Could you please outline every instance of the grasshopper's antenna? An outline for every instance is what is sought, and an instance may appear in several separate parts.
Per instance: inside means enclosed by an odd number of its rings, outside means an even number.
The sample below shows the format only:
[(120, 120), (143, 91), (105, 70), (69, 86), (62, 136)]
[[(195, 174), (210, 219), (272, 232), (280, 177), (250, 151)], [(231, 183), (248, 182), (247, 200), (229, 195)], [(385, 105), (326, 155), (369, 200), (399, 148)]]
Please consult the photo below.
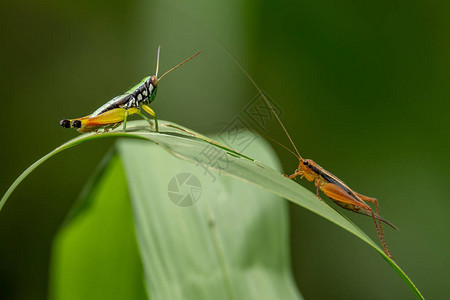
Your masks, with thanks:
[[(237, 65), (244, 73), (261, 95), (268, 106), (277, 119), (282, 128), (290, 141), (298, 156), (301, 158), (298, 150), (288, 132), (265, 95), (260, 88), (249, 74), (235, 57), (231, 53), (219, 39), (210, 31), (198, 21), (187, 14), (183, 12), (179, 11), (181, 13), (192, 21), (196, 23), (206, 31), (219, 45), (226, 53)], [(199, 51), (196, 55), (200, 53)], [(165, 75), (164, 74), (161, 78)]]
[(221, 47), (227, 54), (236, 64), (242, 71), (261, 95), (265, 102), (272, 112), (278, 121), (293, 147), (298, 156), (297, 158), (303, 159), (301, 156), (292, 139), (284, 125), (280, 119), (278, 115), (261, 89), (241, 64), (227, 49), (219, 40), (216, 40), (219, 44)]
[[(203, 52), (203, 51), (204, 50), (200, 51), (195, 54), (189, 58), (172, 68), (164, 73), (158, 80), (158, 81), (160, 80), (166, 75), (172, 71), (176, 69), (185, 63), (192, 59), (198, 55)], [(158, 53), (159, 55), (159, 52)]]
[(158, 74), (159, 68), (160, 55), (160, 51), (161, 45), (158, 46), (157, 55), (157, 59), (156, 70), (155, 75), (157, 78)]

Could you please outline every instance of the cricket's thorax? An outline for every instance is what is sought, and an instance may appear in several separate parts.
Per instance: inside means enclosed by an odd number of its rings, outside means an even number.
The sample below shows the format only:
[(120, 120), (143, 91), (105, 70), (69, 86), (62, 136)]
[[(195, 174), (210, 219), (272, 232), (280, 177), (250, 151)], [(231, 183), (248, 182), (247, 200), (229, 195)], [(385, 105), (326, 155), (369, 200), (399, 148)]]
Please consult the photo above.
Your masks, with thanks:
[(148, 104), (154, 100), (156, 93), (157, 87), (153, 85), (151, 81), (151, 77), (148, 77), (132, 90), (122, 95), (116, 97), (112, 99), (92, 113), (91, 117), (94, 117), (113, 109), (118, 108), (123, 108), (127, 109), (134, 108), (140, 108), (141, 104)]
[(343, 189), (349, 195), (354, 197), (355, 195), (347, 185), (335, 176), (329, 172), (325, 170), (319, 165), (313, 161), (309, 159), (305, 159), (300, 163), (299, 167), (301, 170), (303, 175), (308, 181), (312, 181), (317, 178), (323, 183), (331, 183), (336, 185)]

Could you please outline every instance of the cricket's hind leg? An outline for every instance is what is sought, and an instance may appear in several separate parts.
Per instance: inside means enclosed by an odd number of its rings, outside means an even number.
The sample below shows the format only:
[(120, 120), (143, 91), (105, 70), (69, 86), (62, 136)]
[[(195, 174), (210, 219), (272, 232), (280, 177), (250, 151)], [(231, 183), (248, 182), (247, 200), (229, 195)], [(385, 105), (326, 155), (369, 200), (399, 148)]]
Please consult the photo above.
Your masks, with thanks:
[[(350, 195), (340, 187), (331, 183), (327, 183), (322, 185), (320, 189), (330, 198), (334, 200), (336, 203), (344, 208), (356, 211), (358, 208), (369, 212), (372, 218), (377, 232), (385, 253), (389, 258), (394, 259), (390, 253), (386, 242), (384, 236), (384, 234), (381, 223), (376, 217), (375, 214), (370, 206), (366, 204), (361, 200), (359, 200)], [(353, 205), (355, 209), (350, 209)]]

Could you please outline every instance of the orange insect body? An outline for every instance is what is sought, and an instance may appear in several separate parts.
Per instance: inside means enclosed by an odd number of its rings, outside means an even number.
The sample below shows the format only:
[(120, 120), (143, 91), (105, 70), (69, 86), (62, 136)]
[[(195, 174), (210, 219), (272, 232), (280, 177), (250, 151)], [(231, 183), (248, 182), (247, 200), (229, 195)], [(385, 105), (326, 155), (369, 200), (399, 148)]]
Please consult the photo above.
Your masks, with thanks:
[[(258, 91), (284, 131), (295, 151), (294, 152), (285, 146), (275, 141), (299, 159), (299, 165), (296, 171), (292, 175), (284, 176), (294, 179), (299, 176), (304, 177), (310, 182), (314, 181), (317, 188), (316, 195), (320, 200), (319, 189), (334, 202), (343, 208), (360, 214), (372, 217), (373, 221), (384, 251), (388, 257), (393, 258), (388, 249), (385, 239), (381, 222), (385, 223), (396, 229), (396, 227), (380, 216), (379, 205), (377, 199), (359, 194), (350, 189), (347, 185), (335, 176), (321, 167), (313, 161), (309, 159), (303, 159), (300, 155), (291, 137), (274, 109), (261, 89), (249, 74), (231, 53), (222, 46), (226, 52), (243, 72)], [(365, 201), (376, 204), (376, 214), (373, 210)]]
[(76, 119), (69, 119), (70, 123), (73, 123), (73, 121), (79, 121), (79, 125), (75, 127), (78, 127), (77, 132), (88, 132), (97, 131), (100, 129), (104, 129), (106, 132), (110, 129), (117, 127), (124, 120), (126, 115), (131, 115), (139, 112), (137, 108), (131, 108), (127, 110), (123, 108), (116, 108), (110, 110), (95, 117), (92, 117), (92, 115)]
[(298, 176), (304, 177), (310, 182), (315, 181), (315, 185), (317, 188), (316, 194), (319, 199), (319, 189), (323, 191), (331, 200), (340, 206), (348, 210), (365, 215), (370, 215), (372, 209), (365, 202), (375, 203), (377, 207), (377, 214), (375, 218), (387, 224), (395, 229), (397, 229), (394, 225), (379, 216), (379, 209), (377, 199), (360, 194), (355, 192), (342, 181), (334, 175), (324, 169), (310, 159), (300, 159), (299, 167), (293, 174), (287, 177), (294, 179)]
[[(304, 159), (291, 151), (299, 160), (299, 166), (292, 175), (286, 176), (292, 179), (294, 179), (299, 176), (306, 179), (310, 182), (314, 181), (316, 188), (316, 195), (320, 200), (319, 190), (320, 190), (338, 205), (345, 209), (364, 215), (372, 217), (377, 232), (386, 254), (391, 258), (393, 258), (388, 249), (387, 244), (384, 238), (384, 234), (381, 222), (383, 222), (389, 225), (395, 229), (397, 229), (394, 225), (380, 216), (379, 204), (376, 198), (369, 197), (355, 192), (342, 181), (334, 175), (329, 172), (310, 159)], [(372, 209), (365, 201), (376, 204), (376, 215)]]

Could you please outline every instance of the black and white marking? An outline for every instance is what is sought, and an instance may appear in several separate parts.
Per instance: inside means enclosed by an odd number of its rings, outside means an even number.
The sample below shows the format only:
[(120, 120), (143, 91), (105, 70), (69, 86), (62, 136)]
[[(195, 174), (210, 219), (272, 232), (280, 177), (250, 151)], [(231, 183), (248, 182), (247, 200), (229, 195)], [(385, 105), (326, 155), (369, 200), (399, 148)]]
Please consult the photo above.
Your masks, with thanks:
[(142, 103), (150, 104), (147, 103), (149, 99), (156, 91), (156, 87), (153, 86), (151, 82), (151, 76), (141, 84), (134, 89), (131, 93), (127, 93), (116, 97), (112, 99), (92, 113), (91, 118), (99, 115), (113, 109), (118, 108), (123, 108), (127, 109), (134, 108), (139, 108)]

